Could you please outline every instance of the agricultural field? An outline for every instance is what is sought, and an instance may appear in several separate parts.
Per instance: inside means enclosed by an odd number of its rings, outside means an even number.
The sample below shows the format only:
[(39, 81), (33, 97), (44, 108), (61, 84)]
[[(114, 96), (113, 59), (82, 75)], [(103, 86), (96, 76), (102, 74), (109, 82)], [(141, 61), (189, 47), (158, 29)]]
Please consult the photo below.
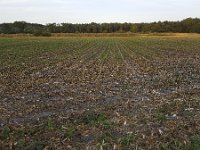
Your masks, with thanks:
[(175, 150), (196, 150), (200, 149), (200, 35), (190, 34), (170, 35), (155, 35), (109, 36), (101, 36), (97, 37), (93, 36), (55, 37), (0, 37), (0, 149), (25, 149), (29, 150), (33, 149), (37, 150), (48, 149), (86, 149), (91, 150), (95, 149), (106, 150), (114, 149), (118, 150), (123, 149), (157, 149), (166, 150), (170, 149)]

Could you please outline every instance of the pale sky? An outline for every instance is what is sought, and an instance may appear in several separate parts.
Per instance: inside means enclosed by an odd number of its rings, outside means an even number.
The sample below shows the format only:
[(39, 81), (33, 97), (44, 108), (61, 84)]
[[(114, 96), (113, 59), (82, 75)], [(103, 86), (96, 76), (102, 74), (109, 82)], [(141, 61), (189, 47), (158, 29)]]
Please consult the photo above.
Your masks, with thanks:
[(196, 17), (200, 18), (200, 0), (0, 0), (0, 23), (7, 22), (21, 21), (25, 21), (35, 23), (43, 23), (43, 24), (56, 22), (57, 23), (61, 23), (65, 22), (72, 23), (86, 23), (95, 22), (99, 23), (108, 22), (145, 22), (162, 21), (166, 20), (175, 21), (184, 19), (190, 17)]

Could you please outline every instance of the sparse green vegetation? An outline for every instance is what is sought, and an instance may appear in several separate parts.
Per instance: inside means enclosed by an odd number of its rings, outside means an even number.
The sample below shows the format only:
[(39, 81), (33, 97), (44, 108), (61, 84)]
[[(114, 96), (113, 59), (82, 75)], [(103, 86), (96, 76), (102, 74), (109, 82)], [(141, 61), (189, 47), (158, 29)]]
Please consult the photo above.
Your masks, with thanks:
[(48, 129), (52, 130), (54, 127), (53, 121), (52, 118), (49, 117), (48, 120), (47, 125)]
[(66, 139), (71, 140), (75, 135), (76, 129), (74, 127), (70, 127), (66, 129), (68, 130), (65, 131), (65, 138), (68, 138)]
[(199, 134), (194, 136), (193, 135), (191, 142), (191, 146), (190, 144), (189, 150), (200, 150), (200, 135)]
[(1, 132), (1, 139), (4, 140), (8, 139), (9, 137), (10, 132), (10, 128), (6, 125), (7, 126), (4, 126)]
[(134, 142), (134, 135), (132, 133), (128, 133), (128, 134), (124, 136), (120, 139), (120, 143), (122, 146), (122, 147), (126, 146), (124, 147), (130, 146), (130, 144)]
[(200, 88), (200, 36), (195, 34), (173, 34), (158, 36), (157, 34), (125, 36), (123, 34), (117, 37), (113, 35), (95, 37), (95, 35), (88, 36), (56, 37), (0, 37), (0, 149), (8, 149), (12, 147), (16, 149), (86, 149), (173, 149), (194, 150), (199, 149), (200, 111), (200, 96), (199, 92)]
[(157, 121), (161, 122), (166, 120), (166, 115), (162, 113), (159, 113), (159, 112), (155, 114), (155, 117)]
[(86, 125), (93, 126), (97, 126), (102, 125), (106, 127), (108, 126), (108, 122), (107, 121), (106, 116), (101, 113), (91, 112), (86, 112), (85, 117), (84, 115), (83, 121)]

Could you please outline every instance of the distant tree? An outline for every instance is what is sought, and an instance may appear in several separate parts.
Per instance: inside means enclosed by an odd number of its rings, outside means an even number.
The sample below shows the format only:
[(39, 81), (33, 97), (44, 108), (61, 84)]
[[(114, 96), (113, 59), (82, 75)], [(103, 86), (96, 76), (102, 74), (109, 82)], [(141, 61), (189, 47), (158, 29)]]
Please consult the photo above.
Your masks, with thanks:
[(132, 24), (131, 27), (130, 31), (134, 33), (137, 33), (138, 31), (138, 26), (136, 24)]
[(27, 23), (23, 21), (15, 21), (12, 26), (13, 26), (13, 29), (15, 33), (24, 33), (24, 29), (25, 29)]
[(7, 23), (3, 23), (2, 25), (1, 23), (1, 33), (7, 34), (11, 34), (12, 32), (11, 24)]
[(162, 21), (157, 22), (147, 23), (135, 23), (137, 24), (131, 23), (105, 23), (99, 24), (94, 22), (87, 24), (80, 24), (64, 23), (58, 24), (54, 23), (46, 24), (45, 26), (40, 24), (34, 24), (28, 23), (24, 21), (16, 21), (13, 23), (4, 23), (0, 24), (0, 33), (9, 34), (24, 33), (39, 34), (39, 35), (45, 32), (46, 33), (108, 33), (121, 32), (119, 33), (126, 32), (134, 32), (132, 33), (141, 32), (145, 33), (154, 32), (183, 32), (190, 33), (188, 32), (196, 33), (200, 33), (200, 19), (196, 18), (188, 18), (181, 21), (177, 21), (171, 22), (167, 21), (161, 22)]
[(191, 29), (190, 31), (193, 33), (200, 33), (200, 23), (196, 24), (194, 24)]
[(56, 25), (57, 27), (56, 23), (49, 23), (51, 24), (47, 24), (46, 26), (49, 31), (49, 32), (54, 33), (56, 32)]

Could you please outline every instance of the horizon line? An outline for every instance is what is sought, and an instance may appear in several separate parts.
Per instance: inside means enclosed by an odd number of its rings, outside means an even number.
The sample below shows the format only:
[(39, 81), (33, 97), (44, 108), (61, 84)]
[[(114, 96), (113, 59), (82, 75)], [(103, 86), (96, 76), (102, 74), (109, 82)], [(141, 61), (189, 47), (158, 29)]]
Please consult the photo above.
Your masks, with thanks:
[(125, 24), (123, 23), (134, 24), (147, 23), (151, 23), (166, 22), (180, 22), (187, 19), (200, 19), (199, 17), (188, 17), (183, 19), (177, 20), (160, 20), (156, 21), (142, 22), (94, 22), (96, 21), (82, 23), (78, 23), (64, 22), (58, 22), (60, 23), (54, 22), (43, 23), (35, 22), (31, 22), (23, 20), (17, 20), (10, 22), (0, 22), (0, 24), (12, 23), (17, 22), (22, 22), (34, 24), (38, 24), (43, 25), (52, 24), (56, 23), (54, 24), (64, 24), (62, 23), (71, 24), (90, 24), (94, 23), (99, 24), (110, 24), (114, 23)]

